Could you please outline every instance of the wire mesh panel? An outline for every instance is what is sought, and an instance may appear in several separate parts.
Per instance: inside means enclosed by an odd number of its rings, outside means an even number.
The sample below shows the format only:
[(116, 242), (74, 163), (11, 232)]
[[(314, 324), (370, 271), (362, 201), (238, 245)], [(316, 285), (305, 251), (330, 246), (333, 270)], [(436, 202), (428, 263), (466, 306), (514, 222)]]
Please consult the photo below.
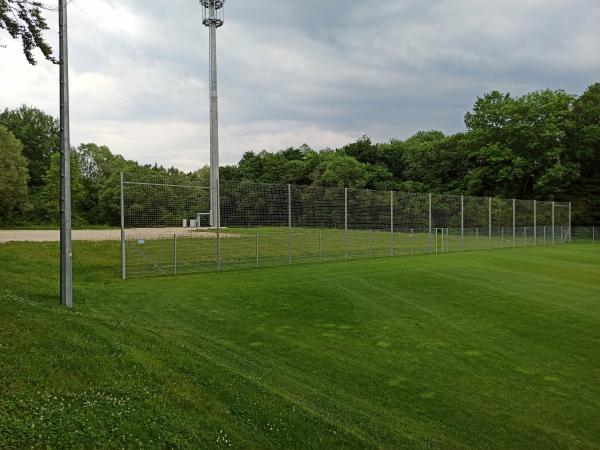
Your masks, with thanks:
[(208, 224), (210, 207), (209, 190), (199, 186), (123, 181), (123, 210), (125, 250), (127, 257), (127, 271), (129, 276), (184, 273), (215, 269), (216, 236), (205, 228)]
[(341, 188), (327, 188), (312, 186), (288, 186), (289, 205), (285, 208), (286, 214), (289, 208), (288, 221), (286, 225), (290, 240), (288, 262), (297, 263), (305, 263), (319, 261), (328, 261), (345, 258), (346, 235), (345, 230), (346, 223), (345, 190)]
[(537, 245), (547, 245), (551, 244), (552, 218), (553, 202), (539, 201), (536, 204), (536, 231)]
[(394, 256), (393, 211), (393, 193), (389, 191), (377, 191), (357, 189), (347, 189), (348, 232), (345, 247), (345, 256), (351, 258)]
[(415, 194), (403, 192), (393, 192), (393, 199), (394, 244), (394, 255), (411, 255), (431, 252), (432, 246), (429, 231), (429, 194)]
[(124, 180), (122, 186), (122, 251), (124, 276), (169, 275), (206, 271), (285, 265), (427, 253), (439, 253), (570, 242), (574, 237), (576, 241), (597, 242), (596, 228), (572, 231), (570, 225), (570, 205), (565, 203), (541, 202), (433, 194), (416, 194), (401, 192), (307, 186), (273, 185), (246, 182), (222, 183), (218, 190), (220, 201), (218, 228), (210, 228), (210, 188), (203, 186), (183, 185), (163, 180)]
[(243, 182), (239, 183), (222, 183), (220, 187), (220, 214), (221, 220), (219, 262), (220, 270), (261, 266), (286, 264), (288, 260), (288, 236), (287, 229), (289, 221), (289, 194), (287, 186)]
[(478, 250), (490, 248), (489, 233), (489, 221), (490, 205), (489, 198), (475, 197), (465, 197), (464, 202), (464, 233), (465, 237), (464, 250)]
[(570, 214), (571, 216), (570, 205), (567, 203), (555, 203), (554, 210), (555, 210), (554, 231), (554, 243), (565, 243), (570, 242), (571, 238)]
[(585, 243), (600, 244), (600, 227), (591, 226), (589, 227), (573, 227), (571, 233), (572, 242), (577, 243)]
[(431, 211), (433, 235), (431, 240), (435, 239), (435, 247), (437, 253), (455, 251), (459, 251), (463, 248), (462, 219), (462, 213), (461, 196), (456, 196), (435, 194), (431, 196)]
[(239, 183), (222, 183), (220, 187), (221, 226), (226, 228), (281, 227), (288, 227), (288, 191), (287, 186), (241, 182)]
[(516, 246), (527, 246), (534, 245), (534, 205), (533, 201), (523, 200), (515, 200), (515, 219), (516, 237), (515, 235)]
[(513, 200), (501, 199), (494, 198), (491, 200), (492, 238), (491, 242), (492, 248), (507, 248), (513, 246)]

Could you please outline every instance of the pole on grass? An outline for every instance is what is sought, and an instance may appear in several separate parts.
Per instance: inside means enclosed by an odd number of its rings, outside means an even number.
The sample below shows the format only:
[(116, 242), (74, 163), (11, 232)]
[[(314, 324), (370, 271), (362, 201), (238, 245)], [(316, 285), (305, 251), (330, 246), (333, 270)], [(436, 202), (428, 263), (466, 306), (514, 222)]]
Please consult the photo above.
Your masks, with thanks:
[(211, 227), (219, 228), (220, 211), (216, 211), (220, 206), (220, 200), (218, 195), (219, 167), (219, 154), (218, 91), (217, 68), (217, 29), (223, 25), (223, 11), (224, 1), (218, 0), (202, 0), (200, 2), (203, 7), (203, 24), (209, 28), (209, 95), (210, 129), (210, 187)]
[(292, 263), (292, 205), (291, 190), (291, 186), (292, 185), (288, 184), (288, 239), (288, 262), (290, 266)]
[(68, 52), (67, 15), (67, 0), (59, 0), (59, 59), (60, 67), (59, 71), (60, 122), (60, 211), (61, 218), (60, 241), (60, 282), (61, 304), (69, 308), (73, 307), (72, 288), (72, 240), (71, 191), (70, 153), (70, 132), (69, 97)]
[(348, 257), (348, 188), (344, 188), (344, 205), (345, 235), (344, 242), (345, 254), (345, 258), (347, 261)]
[(564, 244), (564, 237), (563, 230), (564, 228), (561, 224), (560, 229), (560, 244)]
[(174, 234), (173, 239), (173, 258), (174, 274), (177, 275), (177, 236), (178, 235)]
[(535, 200), (533, 201), (534, 211), (534, 218), (533, 216), (534, 222), (534, 246), (537, 246), (537, 201)]
[(256, 236), (256, 267), (259, 268), (259, 234), (257, 231)]
[[(446, 247), (445, 248), (444, 233), (444, 228), (442, 228), (442, 237), (441, 235), (442, 241), (442, 253), (445, 253)], [(447, 228), (446, 230), (446, 237), (447, 235)]]
[(553, 200), (552, 205), (552, 245), (555, 245), (555, 203)]
[(568, 237), (568, 242), (571, 243), (572, 243), (572, 204), (570, 201), (569, 203), (568, 209), (569, 213), (569, 218)]
[(121, 240), (121, 256), (122, 276), (122, 280), (126, 280), (126, 257), (125, 224), (124, 196), (124, 176), (122, 171), (120, 174), (120, 210)]
[(492, 197), (489, 197), (489, 215), (488, 219), (489, 235), (489, 250), (493, 249), (492, 248)]
[(319, 261), (322, 261), (322, 230), (319, 230), (319, 243), (318, 247), (319, 253)]
[[(432, 253), (432, 194), (429, 194), (428, 210), (429, 220), (429, 253)], [(437, 231), (436, 233), (436, 241), (437, 239)]]
[(517, 200), (513, 199), (513, 247), (516, 247), (516, 201)]
[(221, 223), (220, 210), (220, 184), (219, 179), (216, 179), (215, 187), (216, 191), (217, 206), (214, 212), (216, 219), (216, 229), (217, 233), (216, 246), (217, 271), (221, 271), (221, 244), (220, 227)]
[(464, 251), (464, 195), (461, 195), (461, 251)]
[(390, 254), (393, 258), (394, 254), (394, 192), (390, 190), (390, 233), (391, 231), (390, 238)]
[(449, 253), (450, 251), (450, 228), (446, 228), (446, 253)]

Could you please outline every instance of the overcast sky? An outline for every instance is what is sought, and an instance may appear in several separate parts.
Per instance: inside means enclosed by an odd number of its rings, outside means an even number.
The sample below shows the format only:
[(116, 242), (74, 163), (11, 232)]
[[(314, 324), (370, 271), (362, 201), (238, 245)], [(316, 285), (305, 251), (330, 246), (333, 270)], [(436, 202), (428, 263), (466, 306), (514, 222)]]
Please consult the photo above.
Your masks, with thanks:
[[(245, 150), (276, 150), (305, 143), (316, 149), (340, 146), (366, 133), (378, 142), (407, 137), (420, 130), (437, 129), (450, 133), (464, 129), (463, 117), (477, 96), (494, 89), (518, 94), (545, 88), (562, 89), (579, 95), (589, 84), (600, 80), (600, 2), (596, 0), (383, 0), (355, 1), (327, 0), (226, 0), (225, 25), (218, 33), (221, 156), (223, 165), (237, 162)], [(93, 142), (109, 146), (113, 152), (143, 162), (194, 170), (208, 162), (208, 33), (201, 23), (201, 8), (195, 0), (73, 0), (69, 8), (70, 46), (72, 143)], [(0, 33), (0, 82), (0, 107), (15, 107), (25, 103), (58, 115), (58, 68), (42, 60), (35, 68), (27, 64), (18, 42)], [(48, 39), (56, 43), (56, 13), (47, 15), (53, 28)]]

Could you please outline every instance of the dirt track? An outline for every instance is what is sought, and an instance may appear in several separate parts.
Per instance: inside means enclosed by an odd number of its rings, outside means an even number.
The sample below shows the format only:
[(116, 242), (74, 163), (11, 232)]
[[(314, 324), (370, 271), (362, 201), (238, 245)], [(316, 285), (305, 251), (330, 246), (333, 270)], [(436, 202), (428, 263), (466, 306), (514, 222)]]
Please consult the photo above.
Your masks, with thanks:
[[(59, 230), (0, 230), (0, 243), (15, 242), (56, 242), (60, 240), (60, 234)], [(151, 240), (153, 236), (158, 237), (167, 235), (190, 236), (197, 238), (214, 238), (215, 234), (211, 232), (202, 231), (180, 228), (162, 228), (158, 229), (148, 228), (141, 228), (137, 229), (128, 229), (126, 234), (130, 237), (140, 236)], [(107, 230), (73, 230), (71, 239), (79, 241), (120, 241), (120, 229), (109, 229)]]

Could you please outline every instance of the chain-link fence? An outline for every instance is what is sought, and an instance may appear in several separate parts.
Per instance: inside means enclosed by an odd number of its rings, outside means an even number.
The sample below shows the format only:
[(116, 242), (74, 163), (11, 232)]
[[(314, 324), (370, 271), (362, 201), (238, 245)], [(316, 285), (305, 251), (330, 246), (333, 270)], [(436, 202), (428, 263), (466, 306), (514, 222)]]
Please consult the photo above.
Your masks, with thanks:
[[(202, 186), (144, 182), (123, 179), (121, 187), (123, 277), (183, 273), (378, 257), (558, 244), (572, 241), (570, 204), (562, 203), (371, 190), (264, 184), (246, 182), (221, 183), (219, 190), (220, 211), (210, 211), (210, 188)], [(577, 239), (595, 242), (597, 237), (595, 228), (578, 230)], [(220, 214), (219, 228), (210, 228), (214, 214)]]
[(573, 227), (571, 236), (572, 242), (581, 243), (585, 243), (600, 244), (600, 227), (590, 226), (583, 226), (581, 227)]

